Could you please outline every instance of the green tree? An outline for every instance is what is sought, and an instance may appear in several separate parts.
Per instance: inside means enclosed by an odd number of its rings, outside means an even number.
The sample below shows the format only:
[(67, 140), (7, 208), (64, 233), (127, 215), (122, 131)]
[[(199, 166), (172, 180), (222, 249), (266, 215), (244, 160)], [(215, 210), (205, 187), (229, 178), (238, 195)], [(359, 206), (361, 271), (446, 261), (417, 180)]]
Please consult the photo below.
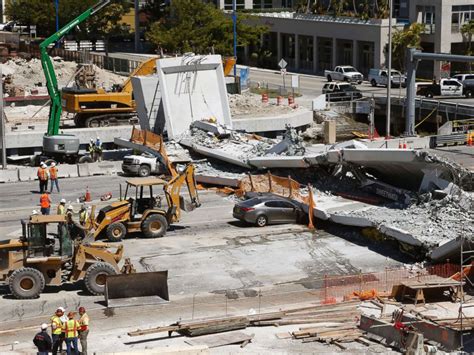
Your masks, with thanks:
[[(472, 48), (472, 39), (474, 35), (474, 20), (471, 20), (467, 23), (465, 23), (461, 26), (460, 31), (462, 34), (467, 43), (466, 44), (466, 55), (470, 56), (474, 55), (474, 52)], [(472, 63), (467, 63), (468, 70), (472, 72)]]
[[(6, 4), (5, 13), (8, 18), (24, 25), (37, 25), (37, 35), (47, 37), (56, 31), (55, 8), (53, 0), (7, 0)], [(84, 24), (80, 26), (80, 31), (75, 33), (80, 37), (85, 38), (90, 38), (94, 36), (102, 37), (109, 34), (127, 30), (120, 22), (123, 15), (129, 10), (131, 5), (129, 1), (125, 0), (113, 0), (110, 4), (100, 11), (97, 15), (93, 16)], [(99, 0), (59, 0), (59, 21), (60, 27), (64, 25), (79, 15), (88, 8), (96, 4)]]
[(393, 62), (398, 69), (402, 71), (406, 70), (405, 69), (406, 51), (407, 48), (416, 48), (421, 49), (421, 35), (423, 32), (425, 27), (424, 24), (418, 23), (413, 23), (407, 27), (402, 30), (397, 30), (393, 32), (392, 39), (392, 58)]
[[(180, 54), (188, 52), (193, 52), (199, 54), (205, 54), (214, 50), (217, 53), (228, 56), (233, 55), (233, 35), (232, 18), (210, 4), (197, 0), (173, 0), (166, 10), (166, 15), (151, 25), (150, 29), (146, 34), (146, 38), (159, 49), (167, 53)], [(258, 45), (260, 41), (260, 36), (267, 31), (267, 27), (248, 23), (253, 19), (248, 15), (239, 13), (237, 22), (238, 46), (251, 45)]]

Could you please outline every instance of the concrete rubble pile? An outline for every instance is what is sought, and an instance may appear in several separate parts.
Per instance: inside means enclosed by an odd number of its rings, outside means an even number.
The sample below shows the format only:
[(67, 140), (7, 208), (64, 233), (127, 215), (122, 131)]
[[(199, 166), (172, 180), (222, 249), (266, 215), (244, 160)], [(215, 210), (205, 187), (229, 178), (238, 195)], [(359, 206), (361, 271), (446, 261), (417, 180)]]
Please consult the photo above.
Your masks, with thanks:
[(271, 103), (262, 103), (261, 97), (259, 95), (253, 94), (247, 92), (240, 94), (228, 94), (229, 104), (230, 109), (234, 118), (245, 117), (250, 116), (254, 117), (263, 116), (270, 116), (273, 114), (291, 113), (296, 109), (286, 105), (278, 105)]

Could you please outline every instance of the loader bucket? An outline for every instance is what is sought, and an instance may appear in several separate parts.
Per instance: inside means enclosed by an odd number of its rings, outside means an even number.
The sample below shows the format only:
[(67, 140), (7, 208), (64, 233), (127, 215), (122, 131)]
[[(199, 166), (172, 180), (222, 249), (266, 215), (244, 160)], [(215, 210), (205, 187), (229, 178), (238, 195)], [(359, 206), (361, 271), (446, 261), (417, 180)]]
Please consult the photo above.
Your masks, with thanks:
[(111, 275), (106, 277), (105, 295), (105, 299), (107, 307), (121, 307), (139, 305), (165, 303), (169, 301), (168, 286), (168, 271), (160, 271), (156, 272), (148, 272), (127, 274)]

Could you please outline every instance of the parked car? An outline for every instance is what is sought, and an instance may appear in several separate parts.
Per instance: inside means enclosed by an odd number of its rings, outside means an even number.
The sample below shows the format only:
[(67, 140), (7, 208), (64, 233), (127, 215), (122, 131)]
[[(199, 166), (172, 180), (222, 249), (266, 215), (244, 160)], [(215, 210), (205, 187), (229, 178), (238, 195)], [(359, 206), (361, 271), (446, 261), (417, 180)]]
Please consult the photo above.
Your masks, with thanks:
[[(368, 80), (374, 87), (378, 85), (387, 86), (388, 80), (388, 69), (378, 69), (372, 68), (374, 69), (370, 69), (368, 76)], [(391, 70), (391, 76), (390, 81), (392, 87), (400, 87), (398, 86), (406, 87), (406, 76), (402, 74), (396, 70)]]
[(340, 81), (355, 82), (361, 84), (363, 80), (363, 75), (352, 66), (337, 66), (333, 71), (325, 70), (324, 73), (325, 76), (329, 82), (333, 81)]
[(464, 96), (464, 86), (459, 80), (455, 79), (441, 79), (439, 83), (417, 83), (417, 95), (424, 96), (428, 98), (431, 98), (435, 96)]
[(259, 227), (263, 227), (270, 224), (297, 223), (301, 221), (306, 214), (298, 204), (291, 200), (275, 195), (270, 194), (270, 195), (259, 196), (237, 203), (233, 209), (233, 217), (242, 221), (253, 224)]
[(122, 169), (125, 174), (129, 175), (133, 175), (142, 177), (146, 177), (152, 174), (159, 174), (165, 172), (162, 165), (157, 157), (147, 153), (143, 153), (142, 155), (127, 155), (123, 158), (122, 165)]
[(456, 79), (463, 83), (464, 83), (465, 80), (470, 80), (474, 79), (474, 74), (457, 74), (451, 77), (455, 79)]
[(0, 24), (0, 31), (5, 31), (12, 32), (13, 30), (14, 25), (15, 27), (15, 22), (13, 21), (8, 21), (8, 22)]
[(362, 98), (362, 92), (354, 86), (348, 83), (344, 83), (330, 82), (332, 83), (327, 83), (323, 86), (322, 93), (326, 95), (326, 100), (331, 102), (332, 101), (348, 101)]
[(463, 87), (464, 85), (463, 91), (464, 91), (463, 93), (466, 98), (470, 98), (474, 96), (474, 78), (472, 79), (465, 79), (463, 82)]

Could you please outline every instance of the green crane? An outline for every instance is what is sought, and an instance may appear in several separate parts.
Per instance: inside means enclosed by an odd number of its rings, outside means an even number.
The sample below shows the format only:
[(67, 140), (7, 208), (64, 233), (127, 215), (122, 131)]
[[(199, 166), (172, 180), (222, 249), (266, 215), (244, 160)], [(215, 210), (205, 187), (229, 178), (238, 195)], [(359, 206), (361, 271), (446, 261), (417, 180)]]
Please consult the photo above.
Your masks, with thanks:
[(61, 95), (53, 65), (50, 57), (47, 51), (49, 46), (59, 41), (64, 36), (81, 23), (110, 3), (110, 0), (102, 0), (92, 7), (83, 12), (83, 13), (46, 39), (40, 45), (40, 54), (42, 66), (45, 75), (47, 88), (51, 103), (49, 117), (47, 132), (43, 140), (43, 152), (57, 157), (62, 155), (71, 156), (77, 155), (79, 150), (79, 141), (74, 135), (59, 135), (59, 127), (62, 110)]

